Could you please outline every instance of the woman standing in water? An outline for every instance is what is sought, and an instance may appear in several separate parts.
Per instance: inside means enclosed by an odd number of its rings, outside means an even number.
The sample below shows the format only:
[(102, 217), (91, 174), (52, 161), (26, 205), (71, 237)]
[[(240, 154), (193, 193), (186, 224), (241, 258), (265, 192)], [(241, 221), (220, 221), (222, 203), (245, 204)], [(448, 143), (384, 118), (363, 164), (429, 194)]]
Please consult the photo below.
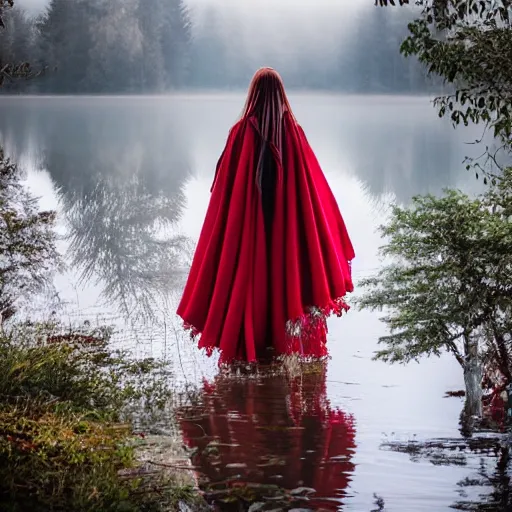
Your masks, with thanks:
[(210, 201), (186, 286), (177, 312), (194, 336), (200, 335), (199, 344), (210, 356), (215, 348), (220, 350), (220, 363), (257, 362), (269, 357), (296, 353), (305, 358), (326, 357), (327, 317), (333, 313), (339, 316), (349, 308), (344, 300), (346, 294), (353, 291), (350, 263), (354, 256), (354, 251), (336, 201), (302, 129), (294, 117), (279, 74), (271, 68), (261, 68), (253, 77), (241, 118), (230, 130), (225, 148), (217, 164)]

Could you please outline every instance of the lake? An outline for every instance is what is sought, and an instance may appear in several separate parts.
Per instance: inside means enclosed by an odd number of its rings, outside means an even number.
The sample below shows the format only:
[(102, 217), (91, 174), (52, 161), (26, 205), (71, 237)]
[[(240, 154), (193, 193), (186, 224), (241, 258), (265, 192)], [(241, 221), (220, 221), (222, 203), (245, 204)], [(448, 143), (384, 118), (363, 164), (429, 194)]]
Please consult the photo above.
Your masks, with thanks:
[[(280, 378), (230, 380), (217, 375), (216, 361), (199, 352), (183, 332), (174, 312), (186, 274), (186, 269), (206, 211), (214, 169), (229, 130), (243, 108), (243, 94), (198, 94), (154, 97), (0, 97), (0, 142), (26, 172), (26, 185), (40, 198), (41, 208), (58, 210), (59, 249), (65, 254), (68, 267), (56, 278), (55, 306), (72, 320), (115, 324), (119, 330), (114, 342), (133, 348), (138, 355), (165, 356), (173, 361), (178, 384), (196, 384), (205, 389), (201, 403), (192, 411), (195, 422), (181, 425), (187, 442), (198, 450), (195, 462), (210, 482), (232, 479), (262, 484), (274, 483), (289, 488), (302, 486), (315, 488), (324, 510), (369, 511), (376, 508), (374, 494), (382, 497), (388, 511), (444, 511), (459, 502), (470, 502), (493, 488), (463, 484), (477, 477), (483, 463), (492, 469), (497, 461), (480, 453), (463, 449), (456, 461), (441, 461), (433, 450), (424, 457), (385, 448), (385, 442), (439, 439), (461, 440), (457, 422), (463, 404), (459, 398), (444, 398), (445, 391), (464, 389), (460, 368), (449, 356), (404, 366), (391, 366), (371, 360), (379, 337), (386, 332), (376, 314), (351, 310), (345, 317), (330, 319), (328, 344), (331, 356), (327, 367), (292, 384)], [(415, 193), (440, 193), (444, 187), (457, 187), (474, 194), (480, 187), (473, 174), (465, 171), (462, 159), (478, 151), (468, 143), (480, 136), (480, 129), (453, 129), (448, 121), (440, 120), (427, 97), (290, 95), (291, 102), (336, 196), (357, 253), (353, 266), (355, 282), (379, 268), (378, 248), (382, 243), (376, 228), (386, 217), (391, 201), (407, 204)], [(214, 462), (204, 452), (211, 439), (221, 443)]]

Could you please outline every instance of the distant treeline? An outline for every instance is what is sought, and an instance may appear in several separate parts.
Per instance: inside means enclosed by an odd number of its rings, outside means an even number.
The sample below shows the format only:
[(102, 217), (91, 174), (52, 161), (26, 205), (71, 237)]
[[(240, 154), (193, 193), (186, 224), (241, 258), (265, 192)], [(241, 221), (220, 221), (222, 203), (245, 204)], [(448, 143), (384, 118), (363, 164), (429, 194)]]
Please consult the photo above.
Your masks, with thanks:
[[(20, 9), (8, 10), (6, 17), (6, 30), (0, 31), (0, 62), (16, 62), (29, 61), (35, 70), (46, 68), (44, 75), (36, 79), (6, 87), (3, 92), (52, 93), (140, 93), (163, 92), (184, 87), (225, 89), (246, 87), (256, 67), (274, 63), (267, 61), (258, 63), (258, 57), (248, 55), (222, 24), (217, 7), (204, 10), (200, 26), (196, 25), (183, 0), (51, 0), (46, 11), (38, 17), (29, 17)], [(355, 33), (348, 42), (341, 35), (335, 59), (309, 51), (293, 56), (289, 66), (284, 58), (278, 66), (288, 88), (315, 89), (350, 92), (424, 92), (440, 86), (427, 77), (424, 68), (414, 59), (406, 59), (399, 54), (399, 44), (406, 33), (412, 11), (404, 9), (390, 10), (371, 7), (354, 16)]]

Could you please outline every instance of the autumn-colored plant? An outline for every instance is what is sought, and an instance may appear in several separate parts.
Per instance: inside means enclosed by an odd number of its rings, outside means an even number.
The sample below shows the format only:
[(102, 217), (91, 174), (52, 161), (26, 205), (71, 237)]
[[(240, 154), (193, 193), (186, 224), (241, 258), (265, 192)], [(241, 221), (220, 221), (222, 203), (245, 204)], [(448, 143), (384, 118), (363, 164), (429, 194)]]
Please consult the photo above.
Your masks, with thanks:
[(167, 404), (172, 403), (173, 391), (166, 366), (150, 359), (135, 361), (126, 353), (111, 350), (109, 343), (110, 329), (93, 329), (87, 326), (66, 331), (60, 323), (18, 325), (0, 338), (0, 509), (12, 511), (30, 510), (37, 511), (109, 511), (170, 510), (180, 499), (192, 499), (193, 491), (190, 486), (178, 484), (168, 475), (164, 476), (157, 471), (147, 472), (137, 459), (137, 451), (145, 441), (133, 431), (132, 420), (138, 415), (148, 418), (151, 412), (165, 411)]

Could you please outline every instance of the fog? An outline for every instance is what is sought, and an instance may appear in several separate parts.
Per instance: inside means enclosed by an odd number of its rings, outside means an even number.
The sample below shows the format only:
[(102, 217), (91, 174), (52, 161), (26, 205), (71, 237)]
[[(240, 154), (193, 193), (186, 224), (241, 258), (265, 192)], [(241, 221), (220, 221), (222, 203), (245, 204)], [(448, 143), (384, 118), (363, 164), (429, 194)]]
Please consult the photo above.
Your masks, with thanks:
[(352, 1), (319, 0), (298, 2), (290, 0), (194, 0), (189, 0), (193, 24), (194, 35), (198, 35), (210, 21), (212, 12), (215, 11), (219, 25), (223, 28), (220, 32), (225, 40), (233, 42), (234, 52), (239, 55), (241, 50), (253, 62), (253, 66), (269, 64), (277, 66), (292, 65), (296, 55), (314, 54), (326, 64), (333, 62), (339, 57), (341, 47), (340, 43), (348, 43), (354, 36), (354, 18), (358, 12), (374, 8), (372, 0), (359, 0), (357, 8)]
[(37, 13), (43, 11), (45, 7), (48, 3), (48, 0), (17, 0), (16, 5), (21, 8), (25, 10), (29, 13)]
[[(277, 0), (53, 0), (49, 10), (43, 8), (51, 4), (45, 0), (16, 0), (17, 7), (27, 12), (28, 17), (12, 14), (10, 24), (0, 39), (0, 53), (6, 60), (36, 63), (52, 70), (47, 79), (26, 84), (32, 93), (164, 93), (177, 88), (210, 89), (245, 89), (256, 68), (271, 65), (280, 71), (287, 87), (304, 90), (323, 90), (353, 93), (427, 93), (432, 84), (425, 77), (424, 68), (413, 59), (404, 59), (399, 52), (399, 46), (407, 32), (407, 25), (412, 16), (412, 7), (376, 8), (373, 0), (311, 0), (307, 1)], [(45, 10), (44, 23), (35, 24), (32, 17)]]
[(272, 39), (269, 44), (284, 34), (296, 38), (296, 42), (312, 38), (318, 41), (338, 40), (341, 35), (340, 30), (342, 26), (350, 27), (351, 20), (357, 12), (374, 8), (373, 0), (360, 0), (356, 2), (349, 0), (312, 0), (299, 2), (290, 0), (187, 0), (186, 3), (194, 14), (195, 21), (200, 22), (205, 11), (213, 9), (218, 10), (226, 24), (237, 20), (247, 40), (254, 34), (258, 34), (256, 40), (261, 43), (263, 32)]
[[(320, 7), (323, 10), (327, 8), (332, 12), (333, 9), (340, 12), (345, 11), (354, 11), (364, 6), (365, 0), (360, 0), (355, 7), (353, 0), (315, 0), (298, 2), (293, 0), (187, 0), (187, 4), (191, 7), (198, 10), (212, 6), (218, 6), (236, 10), (245, 15), (249, 15), (257, 11), (279, 11), (296, 13), (297, 16), (309, 15), (313, 12), (317, 12)], [(45, 6), (49, 3), (49, 0), (17, 0), (17, 5), (28, 10), (43, 10)], [(366, 0), (371, 4), (371, 0)]]

